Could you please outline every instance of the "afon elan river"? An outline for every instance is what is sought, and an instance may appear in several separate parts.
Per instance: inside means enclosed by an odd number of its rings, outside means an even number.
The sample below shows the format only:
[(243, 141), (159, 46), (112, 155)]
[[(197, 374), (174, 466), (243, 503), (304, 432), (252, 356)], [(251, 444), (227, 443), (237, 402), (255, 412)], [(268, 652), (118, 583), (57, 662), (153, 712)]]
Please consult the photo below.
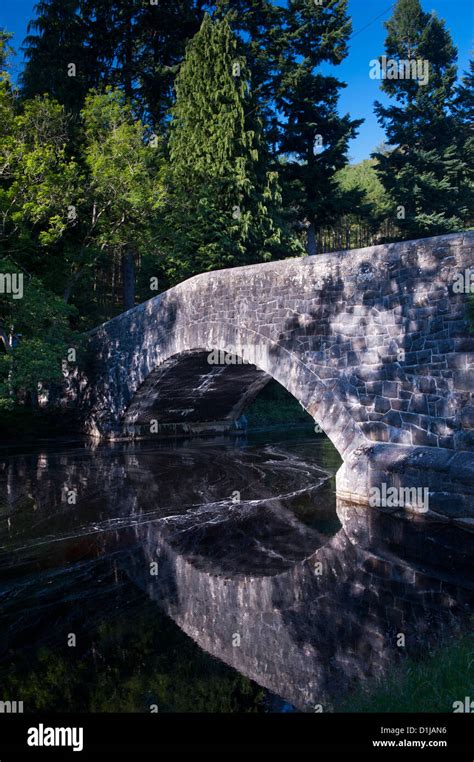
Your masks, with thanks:
[(305, 429), (276, 429), (230, 438), (93, 445), (88, 441), (56, 440), (14, 447), (0, 452), (0, 700), (23, 702), (23, 711), (159, 712), (332, 711), (392, 669), (408, 655), (417, 659), (433, 642), (448, 642), (465, 630), (472, 604), (474, 584), (471, 555), (465, 533), (436, 529), (421, 536), (415, 523), (369, 515), (370, 509), (338, 503), (333, 479), (341, 461), (329, 440)]

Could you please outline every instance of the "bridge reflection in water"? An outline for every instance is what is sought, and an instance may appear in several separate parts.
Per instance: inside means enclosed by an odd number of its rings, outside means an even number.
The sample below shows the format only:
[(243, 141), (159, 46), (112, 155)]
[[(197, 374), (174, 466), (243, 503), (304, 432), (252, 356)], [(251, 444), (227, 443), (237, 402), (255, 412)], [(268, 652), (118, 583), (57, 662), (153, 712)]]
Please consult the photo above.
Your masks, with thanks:
[[(461, 549), (459, 532), (424, 534), (416, 539), (410, 524), (402, 530), (403, 540), (414, 547), (400, 547), (391, 541), (386, 549), (368, 550), (352, 542), (350, 520), (347, 532), (344, 528), (306, 559), (297, 562), (288, 570), (270, 575), (252, 574), (239, 575), (220, 574), (215, 564), (200, 552), (199, 543), (191, 549), (187, 537), (181, 550), (182, 530), (178, 524), (173, 529), (168, 526), (165, 537), (156, 524), (137, 527), (137, 536), (141, 543), (141, 553), (130, 557), (128, 573), (201, 647), (299, 708), (324, 708), (335, 699), (369, 678), (382, 676), (387, 667), (407, 653), (421, 655), (442, 636), (457, 628), (473, 600), (473, 566), (468, 554), (468, 543)], [(150, 580), (149, 563), (157, 559), (161, 572), (156, 582)], [(435, 546), (443, 560), (443, 566), (435, 565)], [(464, 582), (470, 563), (470, 585)], [(394, 536), (399, 532), (399, 526), (390, 528)]]
[[(335, 500), (333, 476), (340, 462), (328, 442), (300, 439), (293, 442), (230, 446), (228, 440), (162, 446), (117, 444), (94, 449), (71, 447), (5, 458), (2, 464), (2, 523), (0, 569), (3, 583), (0, 593), (3, 658), (13, 643), (43, 638), (41, 629), (58, 606), (80, 612), (79, 588), (71, 595), (75, 577), (88, 559), (93, 564), (110, 558), (116, 570), (160, 606), (201, 648), (302, 710), (328, 709), (343, 696), (383, 673), (407, 655), (423, 655), (430, 645), (464, 630), (474, 599), (474, 563), (469, 550), (472, 534), (448, 524), (428, 524), (423, 516), (408, 520)], [(64, 639), (71, 630), (70, 617), (54, 618), (56, 636)], [(68, 485), (80, 485), (77, 503), (67, 503)], [(70, 578), (67, 602), (58, 600), (65, 592), (56, 580)], [(89, 587), (82, 595), (93, 595), (97, 580), (89, 569)]]

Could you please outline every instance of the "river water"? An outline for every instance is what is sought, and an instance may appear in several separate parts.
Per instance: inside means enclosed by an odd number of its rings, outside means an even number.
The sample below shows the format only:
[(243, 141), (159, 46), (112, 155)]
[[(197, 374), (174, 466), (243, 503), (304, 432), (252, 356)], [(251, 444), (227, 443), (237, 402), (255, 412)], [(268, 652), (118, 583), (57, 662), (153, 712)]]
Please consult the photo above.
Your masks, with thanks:
[(328, 440), (305, 428), (286, 431), (277, 429), (231, 438), (92, 445), (90, 441), (54, 440), (0, 451), (0, 700), (23, 701), (24, 711), (205, 712), (332, 711), (346, 698), (394, 668), (407, 654), (418, 658), (436, 639), (451, 639), (464, 629), (472, 602), (471, 568), (460, 552), (455, 575), (452, 559), (465, 540), (445, 532), (431, 535), (401, 534), (396, 520), (381, 530), (382, 541), (362, 542), (360, 509), (342, 526), (338, 516), (352, 516), (351, 507), (337, 505), (334, 476), (342, 461)]

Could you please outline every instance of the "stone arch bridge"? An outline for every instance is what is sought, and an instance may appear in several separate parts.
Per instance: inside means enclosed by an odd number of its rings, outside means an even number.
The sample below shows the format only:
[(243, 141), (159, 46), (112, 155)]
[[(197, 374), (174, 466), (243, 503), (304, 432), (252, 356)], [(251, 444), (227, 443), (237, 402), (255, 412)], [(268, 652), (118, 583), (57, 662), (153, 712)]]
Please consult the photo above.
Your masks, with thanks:
[[(237, 426), (244, 409), (272, 377), (295, 397), (331, 439), (345, 463), (338, 475), (338, 488), (342, 496), (365, 502), (369, 485), (380, 478), (381, 468), (396, 484), (402, 470), (418, 485), (421, 473), (430, 471), (450, 496), (472, 506), (474, 499), (473, 476), (474, 425), (474, 335), (469, 331), (468, 298), (474, 279), (473, 233), (463, 233), (199, 274), (102, 325), (90, 333), (91, 364), (81, 382), (81, 410), (85, 430), (94, 437), (111, 439), (177, 432), (183, 433), (221, 431)], [(443, 507), (442, 489), (438, 485), (438, 505)]]

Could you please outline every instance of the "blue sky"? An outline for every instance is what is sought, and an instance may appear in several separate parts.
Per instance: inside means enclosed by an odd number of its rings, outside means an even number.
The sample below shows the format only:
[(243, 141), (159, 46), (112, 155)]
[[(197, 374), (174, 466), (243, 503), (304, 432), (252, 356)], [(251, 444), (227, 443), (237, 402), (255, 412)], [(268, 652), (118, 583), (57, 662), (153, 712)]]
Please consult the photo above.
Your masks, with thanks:
[[(382, 54), (386, 31), (382, 23), (390, 17), (392, 5), (388, 0), (349, 0), (349, 9), (353, 22), (353, 37), (350, 43), (350, 53), (346, 60), (333, 71), (339, 79), (346, 82), (348, 86), (342, 92), (340, 100), (340, 109), (342, 113), (350, 112), (352, 118), (365, 118), (365, 122), (360, 128), (358, 137), (351, 142), (349, 154), (352, 161), (359, 161), (370, 156), (371, 151), (384, 139), (384, 132), (379, 126), (373, 111), (373, 104), (376, 99), (387, 102), (379, 87), (379, 81), (368, 78), (369, 61)], [(439, 17), (445, 20), (458, 49), (459, 56), (458, 60), (460, 73), (468, 67), (470, 52), (473, 46), (474, 16), (474, 0), (422, 0), (424, 11), (435, 11)], [(27, 22), (34, 16), (33, 9), (36, 0), (2, 0), (0, 11), (0, 26), (14, 33), (14, 47), (18, 48), (26, 34)], [(14, 73), (16, 76), (21, 68), (21, 54), (18, 54), (13, 65)], [(329, 71), (331, 67), (325, 67), (323, 71)]]

